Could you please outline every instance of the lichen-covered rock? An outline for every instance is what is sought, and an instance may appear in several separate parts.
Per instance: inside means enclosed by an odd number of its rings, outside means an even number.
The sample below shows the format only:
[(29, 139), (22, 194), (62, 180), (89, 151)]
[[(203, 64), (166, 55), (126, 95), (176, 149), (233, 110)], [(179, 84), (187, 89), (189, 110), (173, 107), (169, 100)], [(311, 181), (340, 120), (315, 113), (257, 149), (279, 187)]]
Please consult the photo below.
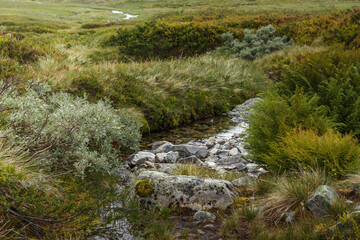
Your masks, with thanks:
[(183, 144), (184, 145), (176, 145), (172, 146), (172, 151), (177, 152), (179, 152), (180, 156), (183, 157), (188, 157), (194, 155), (199, 158), (203, 158), (206, 157), (207, 153), (207, 148), (202, 146), (187, 145)]
[(232, 184), (235, 186), (240, 187), (248, 185), (249, 185), (254, 181), (249, 177), (241, 177), (237, 179), (232, 181)]
[(167, 153), (166, 152), (165, 161), (168, 163), (176, 163), (176, 162), (179, 158), (180, 156), (178, 152), (175, 152), (171, 151)]
[(180, 207), (185, 207), (194, 210), (202, 210), (215, 208), (218, 209), (225, 209), (233, 203), (237, 195), (236, 191), (232, 184), (228, 181), (215, 179), (208, 179), (192, 176), (172, 176), (164, 173), (153, 171), (142, 171), (137, 179), (142, 180), (148, 180), (154, 190), (153, 194), (150, 195), (147, 201), (152, 204), (164, 207), (168, 207), (175, 204)]
[(128, 164), (131, 168), (134, 168), (136, 166), (140, 166), (144, 164), (146, 162), (154, 162), (155, 160), (155, 154), (154, 154), (150, 152), (141, 151), (137, 153), (132, 155), (126, 160)]
[(306, 203), (306, 207), (312, 212), (318, 216), (322, 216), (326, 215), (329, 209), (332, 205), (334, 201), (338, 199), (339, 197), (334, 189), (327, 185), (320, 185), (316, 190), (314, 194)]

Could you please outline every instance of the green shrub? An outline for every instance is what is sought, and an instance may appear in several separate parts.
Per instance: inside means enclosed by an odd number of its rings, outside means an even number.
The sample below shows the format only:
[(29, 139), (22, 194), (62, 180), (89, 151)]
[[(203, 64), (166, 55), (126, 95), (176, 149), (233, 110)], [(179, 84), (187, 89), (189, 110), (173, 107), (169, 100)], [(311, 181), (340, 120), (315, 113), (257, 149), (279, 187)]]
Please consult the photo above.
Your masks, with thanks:
[(238, 57), (243, 58), (247, 60), (253, 60), (258, 57), (280, 50), (293, 44), (293, 40), (287, 40), (286, 36), (281, 37), (275, 36), (276, 28), (271, 25), (257, 29), (256, 33), (253, 33), (253, 30), (245, 29), (244, 32), (244, 37), (242, 41), (235, 39), (232, 33), (228, 32), (223, 34), (222, 37), (225, 42), (225, 46), (218, 49), (220, 51), (225, 50), (230, 53)]
[(92, 228), (99, 225), (97, 209), (103, 206), (113, 200), (115, 195), (112, 187), (114, 182), (107, 176), (102, 176), (101, 181), (107, 180), (107, 185), (103, 186), (92, 179), (88, 178), (83, 181), (77, 181), (73, 178), (68, 176), (63, 179), (50, 175), (45, 174), (40, 170), (34, 170), (24, 163), (29, 159), (21, 148), (10, 146), (11, 142), (2, 138), (0, 144), (0, 222), (5, 224), (0, 226), (1, 239), (8, 239), (28, 238), (45, 239), (68, 239), (75, 235), (79, 236), (83, 236)]
[(328, 51), (313, 54), (305, 58), (293, 65), (285, 68), (282, 84), (288, 94), (293, 94), (296, 88), (300, 87), (306, 92), (310, 94), (316, 94), (319, 98), (319, 104), (329, 107), (329, 111), (328, 115), (334, 122), (338, 123), (338, 129), (343, 133), (353, 133), (360, 137), (360, 51), (345, 51), (338, 47), (337, 49), (332, 49)]
[(139, 144), (140, 134), (139, 130), (141, 125), (136, 116), (130, 115), (123, 111), (113, 109), (109, 103), (101, 101), (95, 104), (89, 104), (85, 98), (75, 98), (65, 93), (57, 93), (47, 96), (40, 88), (36, 91), (31, 89), (23, 95), (19, 96), (13, 94), (5, 96), (1, 101), (1, 106), (12, 109), (6, 119), (7, 129), (11, 139), (22, 146), (32, 154), (31, 160), (37, 165), (52, 171), (73, 169), (80, 175), (93, 171), (107, 172), (118, 161), (120, 150), (136, 150)]
[(320, 136), (316, 131), (296, 129), (297, 130), (290, 131), (284, 136), (281, 137), (278, 141), (271, 144), (269, 154), (263, 157), (263, 161), (267, 164), (268, 168), (274, 171), (283, 171), (293, 169), (303, 168), (305, 169), (318, 167), (323, 169), (329, 174), (338, 178), (343, 176), (351, 171), (358, 170), (360, 162), (360, 149), (357, 145), (357, 141), (350, 135), (346, 135), (342, 136), (340, 133), (330, 130)]
[(225, 31), (219, 26), (214, 26), (203, 24), (179, 23), (170, 23), (155, 21), (151, 21), (143, 24), (139, 24), (130, 28), (120, 28), (116, 36), (112, 37), (107, 44), (119, 46), (120, 52), (136, 58), (144, 59), (157, 57), (164, 58), (187, 56), (204, 53), (220, 45), (222, 41), (220, 35)]
[(326, 117), (327, 111), (326, 107), (322, 106), (319, 107), (319, 98), (316, 96), (309, 96), (300, 91), (296, 91), (295, 94), (289, 97), (279, 94), (273, 91), (269, 91), (264, 97), (262, 102), (257, 103), (249, 117), (250, 123), (248, 131), (249, 135), (248, 142), (250, 145), (250, 151), (254, 160), (260, 163), (264, 163), (263, 157), (269, 155), (271, 152), (271, 144), (277, 141), (290, 130), (297, 127), (301, 127), (304, 129), (314, 129), (321, 133), (325, 133), (328, 127), (335, 127), (331, 120)]
[(0, 56), (8, 57), (17, 61), (20, 63), (35, 62), (38, 58), (38, 57), (44, 54), (44, 50), (41, 50), (37, 49), (30, 45), (30, 43), (23, 40), (19, 40), (12, 36), (6, 35), (2, 35), (4, 36), (0, 36)]

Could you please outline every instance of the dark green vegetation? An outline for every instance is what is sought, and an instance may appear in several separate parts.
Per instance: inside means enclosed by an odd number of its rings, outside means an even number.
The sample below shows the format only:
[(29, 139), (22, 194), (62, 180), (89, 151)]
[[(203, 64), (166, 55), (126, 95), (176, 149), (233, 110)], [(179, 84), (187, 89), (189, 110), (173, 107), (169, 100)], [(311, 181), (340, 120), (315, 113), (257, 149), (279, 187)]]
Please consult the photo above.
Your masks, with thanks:
[[(126, 216), (145, 237), (151, 239), (187, 239), (189, 234), (185, 232), (178, 236), (173, 235), (170, 215), (179, 216), (186, 213), (178, 209), (147, 209), (131, 194), (120, 195), (114, 190), (119, 181), (111, 172), (119, 165), (119, 155), (137, 150), (141, 132), (169, 129), (202, 118), (223, 114), (245, 100), (261, 93), (264, 101), (258, 104), (252, 116), (249, 141), (254, 161), (267, 164), (272, 173), (257, 180), (254, 186), (242, 190), (243, 196), (237, 200), (231, 212), (218, 213), (225, 219), (218, 238), (235, 239), (239, 234), (249, 239), (324, 239), (328, 237), (326, 229), (339, 219), (346, 221), (350, 207), (346, 207), (341, 198), (329, 215), (322, 219), (311, 216), (304, 208), (304, 202), (319, 185), (326, 184), (348, 188), (347, 184), (338, 182), (359, 171), (360, 93), (360, 14), (358, 1), (302, 1), (235, 1), (182, 0), (170, 1), (14, 1), (0, 0), (0, 108), (1, 112), (0, 183), (0, 238), (67, 239), (84, 239), (91, 232), (102, 227), (99, 217), (99, 209), (119, 197), (126, 200), (120, 217)], [(241, 42), (247, 34), (246, 29), (257, 30), (270, 24), (277, 29), (262, 42), (268, 43), (270, 38), (295, 41), (293, 45), (274, 53), (260, 47), (265, 55), (253, 53), (246, 61), (214, 49), (225, 45), (221, 35), (229, 31)], [(175, 170), (177, 174), (194, 175), (232, 180), (240, 176), (236, 174), (221, 174), (212, 170), (185, 165)], [(278, 215), (287, 210), (295, 210), (300, 216), (297, 222), (290, 227)], [(116, 10), (140, 16), (130, 20), (113, 21), (126, 16), (111, 11)], [(355, 223), (354, 228), (345, 237), (355, 239), (360, 233)], [(265, 206), (265, 216), (260, 218), (258, 205)], [(136, 186), (139, 195), (152, 193), (141, 191), (146, 184)], [(258, 200), (254, 203), (248, 199), (255, 195)], [(335, 236), (341, 239), (343, 233), (336, 232)]]

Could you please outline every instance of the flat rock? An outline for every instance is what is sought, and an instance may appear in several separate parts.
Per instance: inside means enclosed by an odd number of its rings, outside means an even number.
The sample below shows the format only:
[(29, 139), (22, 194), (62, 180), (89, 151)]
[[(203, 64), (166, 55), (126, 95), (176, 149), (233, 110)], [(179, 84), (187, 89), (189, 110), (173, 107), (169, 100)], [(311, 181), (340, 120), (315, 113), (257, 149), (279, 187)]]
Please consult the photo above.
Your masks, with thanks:
[(214, 208), (224, 210), (232, 204), (237, 195), (236, 191), (232, 184), (228, 181), (215, 179), (203, 178), (192, 176), (172, 176), (164, 173), (153, 171), (142, 171), (138, 178), (140, 180), (147, 179), (150, 183), (154, 191), (146, 200), (151, 204), (166, 207), (172, 206), (174, 204), (180, 207), (189, 208), (193, 210), (205, 210)]
[(217, 217), (213, 214), (209, 212), (203, 211), (198, 211), (193, 215), (193, 219), (198, 221), (202, 221), (208, 219), (215, 220), (216, 218)]

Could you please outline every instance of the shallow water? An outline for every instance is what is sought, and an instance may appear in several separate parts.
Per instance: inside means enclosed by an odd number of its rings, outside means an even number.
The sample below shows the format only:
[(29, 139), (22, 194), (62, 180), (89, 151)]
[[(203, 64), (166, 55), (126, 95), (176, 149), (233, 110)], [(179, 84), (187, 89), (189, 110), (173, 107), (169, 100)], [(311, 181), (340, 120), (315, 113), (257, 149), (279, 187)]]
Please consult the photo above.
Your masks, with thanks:
[(191, 124), (168, 130), (149, 134), (143, 136), (141, 144), (141, 150), (151, 149), (152, 144), (156, 141), (168, 141), (177, 144), (186, 143), (190, 141), (195, 141), (208, 138), (224, 132), (228, 130), (232, 132), (238, 128), (236, 123), (231, 120), (228, 116), (221, 117), (215, 117), (197, 121)]
[(125, 17), (121, 19), (125, 20), (128, 20), (134, 18), (136, 18), (140, 15), (134, 15), (126, 13), (120, 11), (112, 10), (112, 13), (117, 14), (121, 14), (125, 15)]

